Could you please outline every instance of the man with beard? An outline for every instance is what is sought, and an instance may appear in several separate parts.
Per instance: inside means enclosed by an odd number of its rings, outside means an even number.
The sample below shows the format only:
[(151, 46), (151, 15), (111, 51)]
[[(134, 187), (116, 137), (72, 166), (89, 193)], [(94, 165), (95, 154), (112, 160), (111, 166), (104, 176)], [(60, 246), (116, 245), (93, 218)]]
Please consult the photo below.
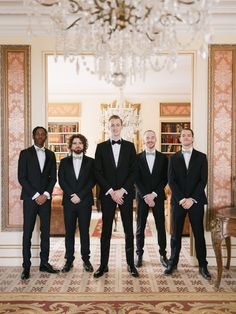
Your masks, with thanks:
[(142, 258), (144, 251), (145, 230), (148, 213), (151, 207), (154, 218), (157, 231), (160, 257), (160, 261), (163, 266), (167, 268), (168, 262), (166, 255), (166, 242), (165, 219), (164, 209), (165, 193), (164, 189), (167, 183), (167, 173), (168, 161), (165, 155), (155, 149), (156, 141), (157, 141), (155, 132), (151, 130), (147, 130), (143, 136), (143, 142), (145, 150), (141, 153), (137, 155), (137, 173), (135, 185), (137, 190), (136, 196), (137, 206), (137, 220), (136, 243), (136, 251), (137, 255), (135, 263), (137, 267), (142, 267)]
[(134, 265), (133, 223), (133, 208), (135, 167), (136, 153), (134, 144), (128, 141), (121, 139), (121, 132), (123, 125), (122, 119), (118, 115), (114, 115), (109, 118), (108, 125), (110, 133), (110, 139), (97, 145), (95, 156), (95, 175), (100, 187), (100, 193), (102, 217), (103, 225), (102, 224), (101, 245), (101, 251), (100, 266), (94, 274), (95, 279), (101, 277), (104, 273), (108, 272), (108, 264), (113, 221), (115, 214), (116, 207), (119, 207), (125, 235), (126, 246), (125, 244), (127, 267), (129, 273), (134, 277), (139, 277), (139, 274)]
[(34, 145), (21, 151), (20, 153), (18, 165), (18, 180), (22, 187), (21, 198), (23, 202), (23, 271), (20, 279), (25, 280), (30, 277), (31, 257), (31, 240), (37, 215), (40, 217), (40, 229), (41, 235), (40, 250), (40, 266), (39, 270), (43, 272), (54, 273), (59, 272), (48, 263), (49, 255), (49, 249), (50, 245), (49, 241), (50, 231), (51, 205), (51, 196), (56, 180), (56, 163), (55, 154), (51, 151), (45, 148), (44, 145), (47, 138), (47, 131), (44, 127), (38, 126), (33, 129), (33, 135)]
[(71, 152), (71, 155), (62, 159), (60, 163), (58, 175), (59, 179), (59, 183), (63, 191), (63, 199), (62, 201), (64, 209), (64, 220), (66, 232), (65, 240), (66, 252), (66, 262), (61, 272), (69, 272), (73, 266), (75, 237), (76, 225), (78, 221), (78, 226), (80, 235), (81, 255), (83, 262), (83, 269), (88, 272), (93, 272), (93, 267), (90, 262), (90, 240), (89, 231), (91, 216), (93, 201), (93, 196), (92, 189), (95, 183), (94, 178), (94, 161), (92, 158), (85, 156), (88, 146), (88, 140), (81, 134), (75, 134), (70, 137), (69, 142), (69, 148)]

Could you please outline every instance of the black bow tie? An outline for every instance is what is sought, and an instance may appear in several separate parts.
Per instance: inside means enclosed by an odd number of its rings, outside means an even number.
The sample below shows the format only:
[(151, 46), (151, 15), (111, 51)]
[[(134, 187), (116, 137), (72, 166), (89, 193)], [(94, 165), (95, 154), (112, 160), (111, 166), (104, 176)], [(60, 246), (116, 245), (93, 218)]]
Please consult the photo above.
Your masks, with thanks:
[(121, 140), (117, 140), (117, 141), (112, 140), (112, 145), (117, 144), (121, 145), (119, 144), (121, 144)]

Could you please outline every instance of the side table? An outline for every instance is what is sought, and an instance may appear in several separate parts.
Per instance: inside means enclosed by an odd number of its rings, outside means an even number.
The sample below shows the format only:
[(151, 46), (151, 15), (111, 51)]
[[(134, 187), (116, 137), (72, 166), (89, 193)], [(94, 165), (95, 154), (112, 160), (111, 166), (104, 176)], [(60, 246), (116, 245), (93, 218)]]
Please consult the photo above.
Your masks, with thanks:
[(211, 232), (213, 247), (215, 252), (217, 265), (217, 279), (215, 285), (216, 288), (219, 288), (221, 280), (222, 272), (222, 242), (225, 238), (227, 253), (227, 260), (226, 267), (228, 270), (230, 266), (231, 252), (231, 236), (236, 237), (236, 207), (225, 207), (217, 210), (214, 218), (211, 224)]

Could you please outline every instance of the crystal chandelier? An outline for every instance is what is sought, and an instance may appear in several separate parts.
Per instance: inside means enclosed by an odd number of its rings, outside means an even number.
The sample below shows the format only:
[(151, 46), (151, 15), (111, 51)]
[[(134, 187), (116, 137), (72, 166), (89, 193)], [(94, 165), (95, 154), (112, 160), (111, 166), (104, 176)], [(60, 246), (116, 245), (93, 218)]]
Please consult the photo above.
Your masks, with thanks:
[[(111, 82), (117, 86), (123, 86), (128, 78), (133, 82), (138, 76), (144, 78), (148, 67), (158, 71), (167, 66), (170, 71), (174, 70), (177, 64), (177, 51), (188, 48), (191, 43), (198, 40), (200, 44), (199, 50), (202, 56), (207, 56), (208, 44), (211, 39), (212, 34), (209, 27), (210, 11), (217, 0), (24, 0), (29, 17), (49, 18), (51, 27), (47, 32), (52, 32), (56, 40), (56, 54), (64, 53), (65, 58), (72, 60), (77, 59), (77, 72), (82, 63), (90, 73), (99, 75), (99, 78)], [(94, 66), (92, 67), (87, 64), (85, 55), (94, 54)]]

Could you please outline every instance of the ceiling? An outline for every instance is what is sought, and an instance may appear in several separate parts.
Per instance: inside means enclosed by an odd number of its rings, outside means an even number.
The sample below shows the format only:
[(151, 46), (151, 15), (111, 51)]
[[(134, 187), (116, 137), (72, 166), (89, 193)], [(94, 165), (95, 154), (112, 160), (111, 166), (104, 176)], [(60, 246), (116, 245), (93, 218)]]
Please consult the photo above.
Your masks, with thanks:
[[(26, 9), (23, 5), (24, 0), (0, 0), (0, 36), (17, 34), (22, 35), (26, 33), (28, 22), (27, 14)], [(236, 30), (236, 0), (218, 0), (218, 3), (214, 5), (212, 12), (212, 20), (211, 24), (213, 28), (219, 30), (223, 30), (230, 27), (231, 30)], [(37, 19), (33, 23), (35, 32), (43, 34), (47, 30), (47, 26), (43, 20), (40, 24)], [(212, 0), (205, 0), (208, 1)]]
[[(80, 70), (80, 75), (76, 75), (76, 65), (68, 61), (65, 63), (62, 57), (55, 63), (54, 57), (51, 57), (48, 64), (49, 68), (48, 79), (48, 87), (49, 95), (53, 95), (78, 94), (82, 95), (118, 93), (118, 90), (112, 84), (108, 84), (91, 75), (81, 63)], [(162, 94), (185, 95), (191, 95), (192, 77), (192, 57), (188, 55), (179, 56), (177, 70), (170, 74), (166, 69), (160, 72), (154, 72), (150, 68), (144, 80), (138, 79), (132, 85), (127, 82), (124, 92), (135, 94)], [(19, 36), (26, 40), (27, 36), (27, 30), (29, 25), (29, 21), (26, 10), (23, 5), (23, 0), (8, 0), (6, 1), (0, 0), (0, 36)], [(212, 14), (212, 19), (211, 23), (213, 30), (218, 32), (228, 30), (236, 32), (236, 0), (220, 0), (214, 7)], [(47, 30), (47, 24), (43, 20), (40, 24), (37, 19), (32, 22), (34, 36), (45, 35)]]

